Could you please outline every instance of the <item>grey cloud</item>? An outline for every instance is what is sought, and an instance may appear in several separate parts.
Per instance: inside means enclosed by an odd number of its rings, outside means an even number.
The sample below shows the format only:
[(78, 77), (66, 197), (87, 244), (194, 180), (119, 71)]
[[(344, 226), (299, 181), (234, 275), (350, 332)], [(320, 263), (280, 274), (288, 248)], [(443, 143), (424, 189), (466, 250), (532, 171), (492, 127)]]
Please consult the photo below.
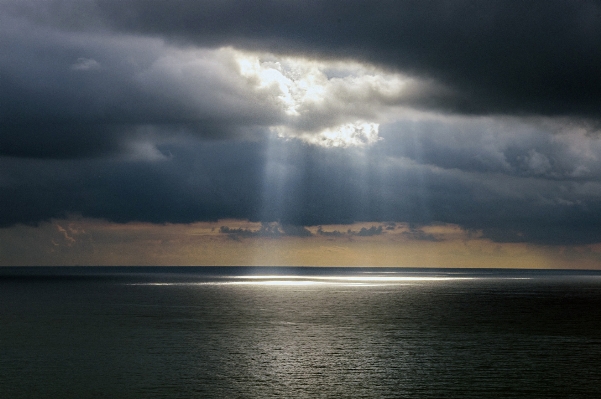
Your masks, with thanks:
[(112, 158), (45, 161), (37, 159), (0, 158), (0, 224), (33, 223), (55, 217), (66, 217), (72, 214), (124, 222), (136, 220), (158, 223), (240, 218), (265, 222), (278, 222), (279, 234), (306, 235), (303, 226), (350, 223), (358, 221), (383, 223), (373, 227), (376, 234), (394, 222), (412, 223), (420, 226), (436, 222), (456, 224), (468, 229), (482, 231), (485, 237), (501, 241), (523, 241), (550, 244), (590, 243), (601, 240), (598, 227), (601, 222), (601, 185), (595, 180), (554, 180), (533, 176), (528, 177), (512, 174), (496, 174), (452, 168), (447, 169), (387, 155), (387, 145), (382, 141), (361, 155), (361, 150), (311, 147), (296, 141), (208, 142), (189, 137), (176, 142), (166, 142), (156, 147), (163, 154), (168, 154), (163, 161), (151, 162)]
[(366, 228), (364, 227), (360, 229), (361, 230), (355, 234), (358, 236), (369, 236), (380, 235), (384, 232), (382, 226), (374, 227), (376, 226), (371, 226), (370, 228)]
[(594, 180), (601, 177), (601, 143), (596, 134), (590, 134), (584, 126), (579, 130), (575, 128), (568, 132), (556, 132), (549, 126), (549, 122), (544, 123), (534, 120), (510, 118), (432, 118), (419, 121), (403, 121), (384, 126), (381, 130), (381, 135), (388, 144), (388, 153), (392, 156), (400, 156), (412, 159), (419, 163), (428, 164), (446, 169), (458, 169), (466, 171), (496, 174), (506, 174), (524, 177), (535, 177), (557, 180)]
[[(302, 226), (387, 221), (427, 225), (434, 222), (457, 224), (494, 240), (562, 244), (601, 242), (601, 142), (598, 137), (601, 105), (601, 5), (592, 1), (508, 2), (386, 1), (153, 1), (54, 1), (41, 2), (0, 1), (0, 224), (29, 223), (76, 214), (119, 222), (136, 220), (159, 223), (242, 218), (269, 223), (279, 222), (278, 233), (294, 235), (307, 234)], [(379, 87), (343, 85), (344, 71), (332, 67), (325, 72), (331, 83), (331, 94), (323, 104), (303, 103), (301, 118), (284, 114), (276, 86), (258, 88), (252, 78), (241, 76), (225, 46), (333, 61), (359, 61), (411, 79), (402, 95), (391, 95)], [(382, 114), (392, 123), (381, 122), (380, 137), (368, 148), (316, 148), (295, 140), (268, 140), (267, 129), (283, 125), (293, 130), (312, 132), (352, 118), (377, 118)], [(264, 234), (276, 234), (276, 229), (266, 227)]]
[[(95, 30), (77, 33), (50, 25), (36, 25), (27, 19), (19, 21), (10, 13), (0, 17), (4, 23), (0, 28), (9, 40), (1, 44), (0, 65), (3, 69), (3, 90), (0, 94), (0, 119), (3, 129), (0, 139), (0, 154), (12, 156), (52, 158), (76, 158), (107, 155), (127, 151), (130, 143), (145, 135), (141, 132), (152, 130), (154, 139), (181, 134), (190, 134), (209, 139), (256, 139), (275, 127), (293, 137), (363, 118), (376, 118), (385, 109), (419, 97), (417, 88), (429, 86), (424, 82), (409, 81), (409, 91), (400, 93), (397, 83), (391, 90), (387, 75), (350, 62), (345, 66), (330, 66), (330, 72), (344, 73), (339, 77), (328, 77), (321, 72), (314, 72), (324, 83), (322, 97), (291, 104), (286, 103), (286, 88), (280, 87), (277, 75), (273, 82), (261, 82), (260, 73), (275, 74), (279, 60), (265, 61), (265, 69), (245, 75), (238, 63), (239, 53), (229, 48), (213, 50), (172, 44), (158, 38), (136, 36)], [(280, 78), (294, 84), (294, 76), (299, 68), (310, 68), (292, 60), (282, 60), (291, 64)], [(301, 114), (288, 115), (285, 111), (292, 106)], [(307, 90), (301, 85), (290, 90)]]
[(289, 2), (262, 0), (244, 3), (229, 1), (187, 1), (167, 2), (159, 0), (123, 1), (117, 0), (79, 1), (51, 1), (40, 7), (9, 0), (2, 5), (5, 13), (41, 26), (52, 27), (70, 32), (104, 32), (114, 30), (124, 33), (171, 40), (179, 45), (191, 44), (203, 47), (235, 46), (241, 48), (326, 58), (352, 58), (374, 63), (432, 81), (450, 89), (452, 95), (439, 99), (435, 96), (423, 100), (422, 105), (448, 111), (472, 114), (516, 114), (577, 115), (598, 118), (601, 101), (601, 75), (598, 67), (601, 63), (601, 5), (593, 0), (573, 2), (559, 0), (514, 2), (505, 0), (448, 2), (441, 0), (424, 1), (362, 0), (320, 2), (316, 1)]
[(338, 230), (328, 231), (324, 231), (322, 227), (323, 226), (319, 226), (317, 232), (318, 235), (320, 235), (328, 237), (340, 237), (344, 235), (344, 233), (343, 233)]
[(230, 238), (234, 240), (239, 241), (241, 237), (253, 237), (258, 235), (257, 232), (249, 229), (237, 228), (230, 228), (226, 226), (221, 226), (220, 229), (220, 233), (225, 234), (227, 234)]
[(71, 69), (76, 70), (84, 71), (93, 70), (97, 70), (101, 68), (100, 63), (93, 59), (89, 58), (79, 57), (75, 63), (71, 65)]
[(150, 126), (162, 136), (185, 133), (207, 138), (255, 137), (261, 128), (282, 119), (281, 111), (273, 107), (268, 100), (257, 97), (245, 81), (236, 74), (236, 65), (224, 55), (208, 51), (189, 51), (168, 47), (161, 40), (96, 33), (73, 34), (33, 25), (19, 25), (4, 14), (0, 30), (6, 39), (0, 43), (0, 66), (2, 70), (2, 90), (0, 94), (0, 155), (59, 158), (98, 156), (127, 149), (127, 143), (140, 136), (140, 132)]
[(220, 233), (226, 234), (231, 238), (235, 240), (246, 237), (260, 237), (279, 238), (284, 236), (307, 237), (312, 236), (312, 234), (308, 229), (303, 226), (298, 226), (286, 224), (274, 223), (262, 223), (261, 227), (257, 230), (253, 230), (246, 228), (230, 228), (226, 226), (220, 226)]
[(329, 237), (348, 237), (355, 236), (364, 237), (368, 237), (380, 235), (386, 233), (382, 230), (385, 228), (381, 225), (377, 226), (372, 226), (369, 228), (363, 227), (358, 231), (351, 230), (350, 228), (345, 232), (340, 232), (339, 230), (327, 231), (323, 230), (322, 226), (319, 226), (317, 232), (318, 235)]
[[(278, 2), (264, 0), (241, 4), (225, 1), (50, 1), (39, 4), (6, 0), (1, 5), (0, 28), (5, 39), (0, 46), (0, 66), (3, 70), (0, 115), (3, 131), (0, 137), (0, 153), (13, 156), (84, 157), (126, 150), (142, 126), (154, 125), (168, 135), (174, 131), (195, 134), (207, 138), (255, 138), (269, 127), (284, 126), (291, 137), (359, 119), (377, 118), (386, 107), (404, 106), (418, 109), (470, 114), (563, 115), (596, 121), (601, 107), (601, 74), (597, 73), (601, 58), (601, 33), (598, 3), (549, 1), (543, 7), (537, 3), (491, 2), (485, 7), (475, 2), (410, 1)], [(238, 75), (233, 61), (201, 47), (233, 46), (241, 48), (328, 59), (359, 60), (413, 77), (400, 94), (388, 94), (365, 82), (353, 86), (332, 70), (327, 100), (320, 103), (304, 102), (300, 117), (285, 116), (274, 98), (278, 94), (266, 89), (258, 90)], [(533, 154), (519, 154), (524, 165), (545, 174)], [(60, 145), (28, 145), (33, 141), (48, 142), (56, 138)], [(29, 139), (21, 139), (23, 131)]]
[(174, 3), (158, 1), (97, 1), (100, 16), (106, 25), (124, 31), (172, 38), (202, 45), (235, 45), (241, 47), (328, 57), (351, 57), (378, 63), (419, 76), (432, 78), (456, 90), (460, 94), (438, 107), (458, 112), (485, 114), (496, 113), (584, 115), (598, 117), (601, 103), (601, 6), (596, 0), (573, 2), (557, 0), (544, 2), (495, 0), (484, 3), (476, 1), (367, 1), (363, 0), (318, 2), (314, 1), (286, 2), (266, 0), (243, 3), (228, 1), (182, 1)]

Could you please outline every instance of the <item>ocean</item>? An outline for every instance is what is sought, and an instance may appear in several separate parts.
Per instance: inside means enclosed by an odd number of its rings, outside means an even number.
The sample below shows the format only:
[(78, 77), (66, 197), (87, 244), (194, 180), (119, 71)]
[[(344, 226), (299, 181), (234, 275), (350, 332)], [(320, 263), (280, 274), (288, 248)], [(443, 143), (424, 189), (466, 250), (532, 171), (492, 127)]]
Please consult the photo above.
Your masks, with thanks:
[(530, 270), (223, 267), (175, 268), (161, 267), (45, 268), (0, 268), (0, 398), (488, 398), (601, 398), (601, 273), (589, 271), (540, 271)]

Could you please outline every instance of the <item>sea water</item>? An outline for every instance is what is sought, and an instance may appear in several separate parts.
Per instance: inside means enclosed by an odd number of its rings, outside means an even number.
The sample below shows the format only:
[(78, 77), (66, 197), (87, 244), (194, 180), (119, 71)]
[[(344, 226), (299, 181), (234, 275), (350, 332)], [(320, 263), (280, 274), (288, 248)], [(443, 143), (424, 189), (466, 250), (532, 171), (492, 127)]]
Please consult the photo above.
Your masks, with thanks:
[(601, 274), (593, 272), (419, 269), (217, 268), (0, 268), (0, 398), (336, 398), (592, 398), (601, 396)]

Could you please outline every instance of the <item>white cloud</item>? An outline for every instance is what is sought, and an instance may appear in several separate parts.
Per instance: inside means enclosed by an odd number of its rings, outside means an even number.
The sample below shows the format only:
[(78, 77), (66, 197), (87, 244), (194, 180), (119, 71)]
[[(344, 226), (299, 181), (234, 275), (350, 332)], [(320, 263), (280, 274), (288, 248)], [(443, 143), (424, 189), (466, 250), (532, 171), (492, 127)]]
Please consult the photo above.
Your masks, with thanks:
[(157, 57), (134, 77), (137, 86), (150, 97), (164, 105), (158, 112), (173, 108), (185, 121), (208, 120), (217, 128), (235, 129), (236, 124), (248, 129), (253, 126), (268, 129), (283, 139), (295, 138), (313, 145), (329, 147), (346, 147), (371, 145), (379, 141), (379, 125), (389, 120), (411, 96), (415, 96), (415, 89), (420, 83), (407, 77), (382, 71), (373, 66), (350, 61), (334, 61), (312, 60), (299, 57), (286, 57), (265, 53), (251, 53), (232, 48), (208, 49), (175, 48), (162, 43)]
[(71, 65), (71, 69), (74, 70), (82, 71), (93, 70), (97, 70), (101, 69), (101, 67), (100, 63), (95, 60), (91, 58), (87, 58), (79, 57), (75, 63)]
[(327, 128), (315, 133), (299, 133), (295, 132), (291, 134), (286, 128), (276, 128), (275, 130), (280, 137), (294, 137), (304, 141), (310, 144), (326, 147), (347, 147), (371, 145), (382, 139), (378, 136), (379, 128), (379, 124), (371, 122), (359, 121), (339, 125), (332, 128)]
[(408, 84), (413, 83), (411, 79), (397, 74), (388, 73), (369, 65), (352, 62), (310, 60), (298, 57), (279, 57), (272, 54), (256, 54), (232, 50), (239, 67), (240, 73), (248, 82), (257, 95), (267, 96), (275, 107), (279, 107), (286, 116), (282, 123), (271, 128), (278, 136), (286, 138), (297, 138), (311, 144), (329, 147), (342, 147), (370, 145), (378, 141), (378, 132), (379, 124), (386, 119), (386, 115), (402, 101), (410, 92), (405, 90)]

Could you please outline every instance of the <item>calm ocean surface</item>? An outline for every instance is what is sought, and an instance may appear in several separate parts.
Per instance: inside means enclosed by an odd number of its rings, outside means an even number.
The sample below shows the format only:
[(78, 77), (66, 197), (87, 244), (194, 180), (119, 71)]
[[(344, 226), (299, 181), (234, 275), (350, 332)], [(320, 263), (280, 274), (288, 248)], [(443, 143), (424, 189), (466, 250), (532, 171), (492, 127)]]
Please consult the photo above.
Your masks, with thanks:
[(0, 268), (0, 398), (420, 398), (601, 398), (601, 272), (404, 269), (217, 268)]

